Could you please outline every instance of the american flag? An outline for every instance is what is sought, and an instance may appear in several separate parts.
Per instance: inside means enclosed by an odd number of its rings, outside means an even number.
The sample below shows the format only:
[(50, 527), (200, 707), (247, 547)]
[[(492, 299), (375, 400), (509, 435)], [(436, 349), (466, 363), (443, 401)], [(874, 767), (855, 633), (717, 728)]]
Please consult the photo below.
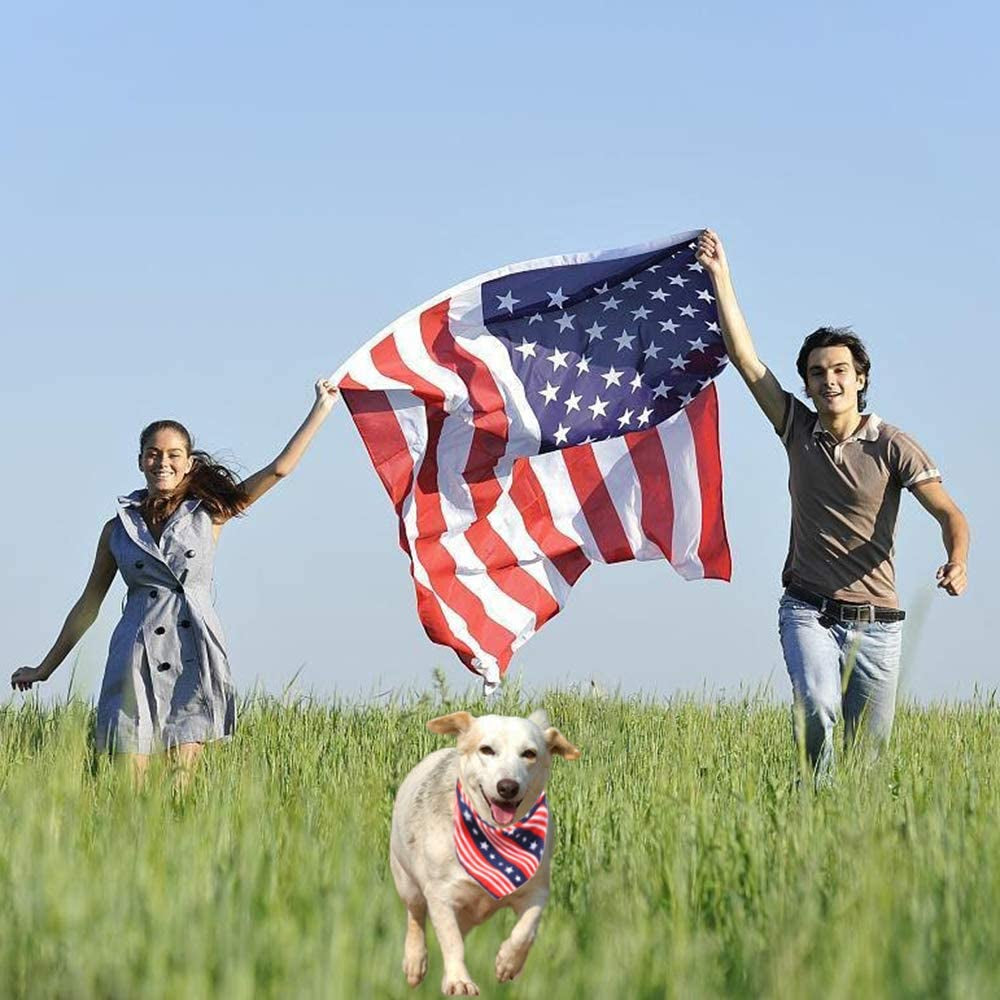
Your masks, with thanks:
[(453, 838), (458, 859), (468, 874), (495, 898), (502, 898), (517, 890), (535, 874), (543, 855), (548, 826), (548, 810), (544, 791), (523, 819), (506, 827), (498, 828), (482, 820), (458, 782), (456, 786)]
[(667, 558), (683, 578), (729, 579), (731, 564), (723, 517), (717, 398), (712, 380), (727, 364), (710, 283), (695, 257), (695, 232), (627, 249), (557, 256), (507, 266), (464, 282), (405, 314), (366, 344), (334, 376), (399, 519), (400, 545), (410, 557), (420, 619), (431, 640), (452, 647), (489, 691), (498, 684), (515, 651), (562, 608), (575, 581), (591, 563)]

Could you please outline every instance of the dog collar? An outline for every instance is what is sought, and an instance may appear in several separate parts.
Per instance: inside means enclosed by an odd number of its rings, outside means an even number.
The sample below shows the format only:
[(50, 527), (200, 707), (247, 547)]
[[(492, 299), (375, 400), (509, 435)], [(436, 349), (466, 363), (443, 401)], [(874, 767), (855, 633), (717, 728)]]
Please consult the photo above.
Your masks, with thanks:
[(544, 790), (522, 821), (500, 828), (482, 819), (464, 793), (460, 780), (456, 785), (454, 819), (454, 841), (457, 857), (465, 871), (494, 898), (500, 899), (516, 891), (535, 874), (544, 851), (549, 816)]

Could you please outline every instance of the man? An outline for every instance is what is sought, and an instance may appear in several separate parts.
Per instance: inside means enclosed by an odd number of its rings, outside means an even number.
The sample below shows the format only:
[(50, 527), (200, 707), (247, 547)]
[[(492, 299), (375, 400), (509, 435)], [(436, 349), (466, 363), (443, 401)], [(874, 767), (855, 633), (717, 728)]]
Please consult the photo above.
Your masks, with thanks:
[(805, 339), (796, 364), (815, 413), (784, 389), (758, 357), (735, 295), (722, 242), (710, 229), (699, 238), (697, 259), (712, 279), (728, 355), (787, 449), (792, 514), (789, 550), (781, 580), (785, 588), (779, 607), (779, 635), (795, 698), (796, 737), (804, 744), (818, 784), (829, 778), (833, 763), (833, 731), (839, 711), (844, 715), (846, 747), (863, 732), (874, 753), (887, 744), (893, 723), (900, 658), (903, 611), (899, 609), (894, 580), (893, 541), (901, 489), (908, 488), (940, 525), (948, 561), (937, 570), (938, 586), (954, 597), (966, 589), (969, 536), (966, 519), (944, 489), (937, 468), (912, 437), (865, 411), (871, 364), (863, 344), (850, 330), (822, 328)]

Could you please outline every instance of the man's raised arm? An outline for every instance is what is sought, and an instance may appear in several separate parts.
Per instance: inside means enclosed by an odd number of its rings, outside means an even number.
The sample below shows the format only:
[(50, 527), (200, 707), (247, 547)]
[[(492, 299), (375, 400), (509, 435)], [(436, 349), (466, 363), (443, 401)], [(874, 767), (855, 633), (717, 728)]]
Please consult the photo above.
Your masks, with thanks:
[(706, 229), (698, 240), (697, 259), (708, 272), (713, 282), (726, 350), (731, 361), (740, 373), (758, 404), (776, 430), (780, 432), (785, 413), (786, 399), (785, 392), (773, 374), (758, 357), (748, 328), (735, 294), (724, 249), (718, 235)]

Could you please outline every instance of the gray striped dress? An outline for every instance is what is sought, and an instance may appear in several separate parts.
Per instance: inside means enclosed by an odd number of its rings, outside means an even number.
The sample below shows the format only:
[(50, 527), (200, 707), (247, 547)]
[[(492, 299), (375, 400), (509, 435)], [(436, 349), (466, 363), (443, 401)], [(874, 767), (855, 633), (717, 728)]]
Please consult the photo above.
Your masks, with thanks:
[(122, 616), (112, 636), (98, 705), (96, 742), (99, 750), (147, 754), (188, 742), (203, 743), (231, 736), (235, 723), (235, 696), (221, 627), (210, 596), (215, 548), (212, 519), (196, 499), (182, 502), (168, 520), (157, 544), (140, 512), (144, 489), (119, 498), (118, 516), (110, 535), (110, 548), (128, 590)]

